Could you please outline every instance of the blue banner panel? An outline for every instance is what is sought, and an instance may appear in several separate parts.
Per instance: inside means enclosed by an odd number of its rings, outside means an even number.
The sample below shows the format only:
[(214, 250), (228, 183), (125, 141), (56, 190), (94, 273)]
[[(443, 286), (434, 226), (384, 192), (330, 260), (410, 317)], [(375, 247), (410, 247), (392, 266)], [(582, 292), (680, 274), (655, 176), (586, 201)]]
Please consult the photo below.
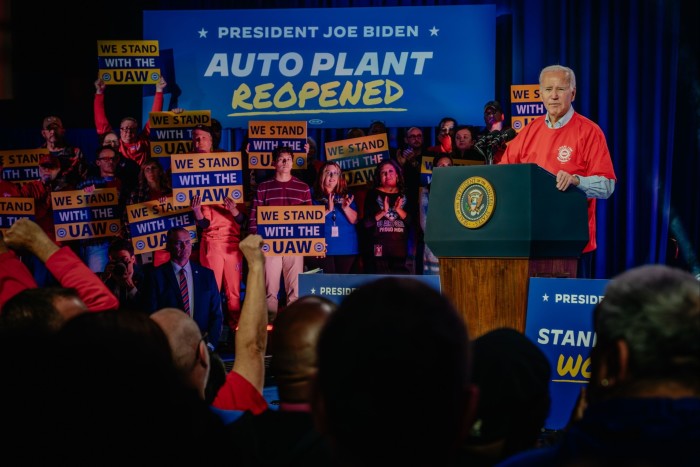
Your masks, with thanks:
[(310, 274), (299, 274), (299, 297), (306, 295), (313, 295), (325, 297), (335, 303), (339, 304), (345, 296), (349, 294), (356, 288), (363, 284), (387, 277), (393, 277), (414, 279), (423, 282), (432, 287), (437, 291), (441, 291), (440, 284), (440, 279), (438, 275), (386, 275), (364, 274), (334, 274), (312, 273)]
[[(168, 83), (166, 91), (178, 89), (178, 106), (187, 109), (211, 109), (212, 117), (220, 120), (224, 127), (247, 128), (249, 120), (306, 120), (310, 127), (325, 128), (366, 127), (371, 120), (381, 119), (390, 127), (433, 126), (446, 114), (474, 124), (483, 121), (483, 104), (494, 98), (495, 66), (495, 5), (462, 5), (315, 9), (143, 11), (143, 37), (158, 41), (162, 61), (169, 59), (172, 50), (172, 63), (162, 63), (163, 75)], [(147, 117), (151, 102), (144, 98), (143, 114)]]
[(563, 429), (568, 421), (582, 387), (588, 384), (590, 377), (590, 349), (595, 345), (596, 337), (593, 328), (593, 310), (596, 304), (603, 300), (603, 292), (609, 280), (534, 278), (530, 278), (525, 334), (546, 354), (552, 369), (552, 376), (550, 384), (550, 393), (552, 402), (549, 416), (545, 423), (545, 428), (553, 430)]

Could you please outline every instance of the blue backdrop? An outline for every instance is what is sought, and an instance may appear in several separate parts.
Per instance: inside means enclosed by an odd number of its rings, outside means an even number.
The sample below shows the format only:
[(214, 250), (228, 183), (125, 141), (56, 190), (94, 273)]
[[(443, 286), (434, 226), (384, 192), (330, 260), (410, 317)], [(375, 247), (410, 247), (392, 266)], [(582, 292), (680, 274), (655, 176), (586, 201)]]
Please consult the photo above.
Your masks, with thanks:
[[(495, 5), (445, 7), (296, 9), (278, 10), (273, 14), (264, 14), (264, 10), (144, 11), (144, 39), (157, 40), (161, 51), (172, 51), (172, 63), (161, 67), (169, 88), (179, 90), (176, 106), (188, 109), (208, 109), (227, 128), (247, 128), (249, 120), (306, 120), (309, 127), (328, 128), (365, 127), (370, 118), (382, 120), (393, 127), (430, 126), (446, 115), (459, 115), (466, 121), (479, 121), (482, 117), (481, 109), (471, 103), (491, 100), (494, 91), (495, 29)], [(466, 48), (463, 43), (479, 43), (480, 47)]]

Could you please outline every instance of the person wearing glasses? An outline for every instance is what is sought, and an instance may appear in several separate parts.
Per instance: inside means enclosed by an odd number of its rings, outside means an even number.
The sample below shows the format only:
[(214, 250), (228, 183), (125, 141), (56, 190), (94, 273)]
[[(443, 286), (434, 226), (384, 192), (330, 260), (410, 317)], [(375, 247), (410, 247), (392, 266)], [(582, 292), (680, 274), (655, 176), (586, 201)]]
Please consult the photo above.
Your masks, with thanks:
[[(131, 159), (123, 157), (120, 152), (118, 159), (118, 162), (116, 168), (116, 174), (125, 180), (133, 181), (134, 187), (136, 186), (136, 181), (138, 178), (140, 170), (139, 164), (135, 161)], [(103, 146), (106, 145), (114, 147), (118, 152), (120, 148), (120, 138), (113, 130), (99, 138), (99, 146)]]
[(420, 160), (424, 152), (424, 138), (422, 129), (417, 127), (410, 127), (406, 133), (404, 139), (405, 144), (403, 148), (396, 151), (396, 161), (405, 169), (406, 164), (420, 166)]
[[(118, 129), (119, 135), (119, 151), (124, 157), (134, 160), (140, 167), (150, 156), (150, 126), (147, 122), (140, 132), (137, 118), (131, 117), (124, 117), (121, 121)], [(94, 83), (96, 91), (94, 101), (94, 118), (98, 137), (102, 140), (106, 139), (107, 134), (114, 131), (107, 118), (105, 109), (104, 94), (107, 84), (99, 77)], [(151, 112), (160, 112), (163, 108), (163, 90), (168, 84), (162, 76), (156, 84), (156, 91)]]
[(308, 269), (320, 268), (326, 274), (348, 274), (353, 272), (359, 250), (356, 226), (358, 219), (357, 209), (353, 195), (348, 193), (347, 183), (340, 167), (336, 162), (329, 161), (324, 163), (320, 171), (320, 175), (315, 184), (312, 193), (312, 201), (314, 205), (322, 205), (326, 207), (325, 224), (325, 231), (326, 253), (325, 257), (305, 257), (305, 263)]
[[(134, 188), (133, 181), (124, 178), (116, 172), (120, 154), (114, 147), (105, 145), (97, 149), (95, 164), (96, 169), (92, 175), (87, 177), (76, 186), (89, 194), (96, 189), (109, 188), (116, 188), (118, 195), (117, 215), (121, 220), (127, 202)], [(118, 236), (108, 236), (80, 240), (80, 256), (94, 273), (102, 273), (109, 262), (108, 246)]]

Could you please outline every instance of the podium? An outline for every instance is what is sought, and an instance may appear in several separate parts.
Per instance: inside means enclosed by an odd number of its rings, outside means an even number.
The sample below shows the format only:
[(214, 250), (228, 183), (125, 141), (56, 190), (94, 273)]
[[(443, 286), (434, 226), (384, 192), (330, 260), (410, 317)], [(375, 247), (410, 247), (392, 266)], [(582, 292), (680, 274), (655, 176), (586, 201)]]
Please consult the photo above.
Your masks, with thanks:
[(578, 259), (588, 240), (587, 199), (579, 188), (571, 187), (563, 192), (556, 188), (555, 176), (534, 164), (511, 164), (507, 165), (455, 166), (434, 169), (426, 221), (425, 242), (439, 259), (442, 292), (452, 300), (465, 321), (472, 339), (499, 327), (512, 327), (524, 333), (527, 304), (529, 277), (575, 278)]

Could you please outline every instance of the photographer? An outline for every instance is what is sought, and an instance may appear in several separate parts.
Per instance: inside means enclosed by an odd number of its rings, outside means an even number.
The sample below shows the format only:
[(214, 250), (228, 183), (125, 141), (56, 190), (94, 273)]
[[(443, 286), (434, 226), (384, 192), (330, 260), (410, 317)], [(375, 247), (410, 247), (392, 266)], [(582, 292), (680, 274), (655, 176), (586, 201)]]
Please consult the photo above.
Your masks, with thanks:
[(141, 295), (138, 288), (143, 280), (143, 272), (140, 265), (137, 264), (133, 246), (129, 240), (117, 239), (110, 244), (108, 251), (109, 261), (102, 275), (102, 279), (105, 284), (119, 300), (119, 309), (141, 310)]

